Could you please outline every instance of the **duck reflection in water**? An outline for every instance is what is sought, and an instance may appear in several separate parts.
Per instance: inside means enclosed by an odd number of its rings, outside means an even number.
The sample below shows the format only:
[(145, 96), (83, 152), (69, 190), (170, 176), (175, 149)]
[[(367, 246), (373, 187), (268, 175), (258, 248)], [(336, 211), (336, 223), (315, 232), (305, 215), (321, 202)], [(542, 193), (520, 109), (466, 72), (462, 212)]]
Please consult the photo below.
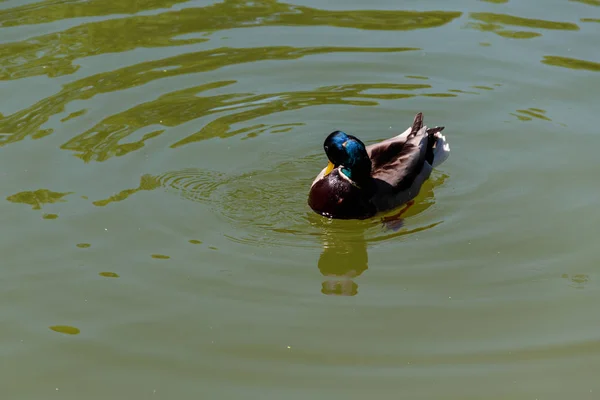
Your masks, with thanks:
[(425, 226), (416, 227), (412, 229), (406, 229), (405, 218), (419, 214), (431, 207), (435, 202), (433, 188), (442, 185), (446, 179), (447, 175), (431, 177), (422, 187), (421, 192), (414, 201), (406, 205), (398, 212), (390, 216), (386, 216), (374, 221), (383, 228), (383, 233), (375, 237), (365, 238), (366, 231), (374, 228), (373, 220), (367, 223), (363, 222), (338, 221), (330, 220), (321, 225), (323, 249), (318, 261), (318, 267), (321, 273), (326, 278), (322, 283), (320, 292), (326, 295), (349, 296), (354, 296), (358, 294), (358, 285), (354, 280), (368, 269), (368, 247), (369, 243), (377, 242), (426, 230), (438, 225), (443, 221), (434, 222)]
[(367, 244), (362, 234), (358, 233), (353, 237), (342, 237), (335, 235), (326, 235), (323, 245), (323, 250), (318, 262), (318, 267), (322, 275), (329, 279), (323, 281), (321, 292), (327, 295), (338, 295), (353, 296), (358, 293), (358, 285), (353, 279), (359, 276), (368, 269), (368, 259)]

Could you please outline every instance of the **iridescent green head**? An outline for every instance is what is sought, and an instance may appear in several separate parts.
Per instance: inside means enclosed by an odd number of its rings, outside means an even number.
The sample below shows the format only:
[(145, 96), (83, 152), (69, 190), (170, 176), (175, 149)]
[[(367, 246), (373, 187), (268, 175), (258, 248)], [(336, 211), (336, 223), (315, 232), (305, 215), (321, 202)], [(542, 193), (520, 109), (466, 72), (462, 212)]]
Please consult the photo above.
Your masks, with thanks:
[(357, 181), (365, 179), (369, 177), (371, 172), (371, 162), (365, 147), (364, 143), (357, 138), (340, 131), (334, 131), (325, 139), (324, 146), (329, 162), (325, 175), (329, 174), (333, 169), (342, 166), (341, 170), (343, 174), (352, 180)]

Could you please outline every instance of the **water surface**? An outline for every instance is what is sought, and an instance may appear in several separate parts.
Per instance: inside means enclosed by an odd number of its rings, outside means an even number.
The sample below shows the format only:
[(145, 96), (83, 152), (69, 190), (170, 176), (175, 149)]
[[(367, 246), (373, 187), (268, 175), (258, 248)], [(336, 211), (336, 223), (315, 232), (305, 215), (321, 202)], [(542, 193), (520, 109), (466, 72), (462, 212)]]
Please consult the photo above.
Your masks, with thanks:
[[(187, 399), (206, 398), (298, 399), (399, 398), (422, 399), (595, 399), (600, 389), (595, 372), (600, 365), (600, 321), (594, 317), (599, 298), (596, 234), (600, 221), (596, 158), (600, 142), (595, 123), (600, 80), (597, 45), (600, 32), (600, 3), (596, 0), (521, 2), (503, 0), (334, 2), (214, 1), (142, 0), (39, 1), (7, 0), (0, 2), (0, 160), (2, 183), (2, 273), (0, 300), (3, 313), (1, 381), (6, 399)], [(420, 110), (429, 126), (444, 125), (453, 155), (433, 174), (397, 231), (386, 228), (378, 217), (367, 221), (328, 221), (311, 212), (305, 201), (311, 181), (326, 163), (321, 144), (326, 134), (338, 128), (372, 143), (403, 131)]]

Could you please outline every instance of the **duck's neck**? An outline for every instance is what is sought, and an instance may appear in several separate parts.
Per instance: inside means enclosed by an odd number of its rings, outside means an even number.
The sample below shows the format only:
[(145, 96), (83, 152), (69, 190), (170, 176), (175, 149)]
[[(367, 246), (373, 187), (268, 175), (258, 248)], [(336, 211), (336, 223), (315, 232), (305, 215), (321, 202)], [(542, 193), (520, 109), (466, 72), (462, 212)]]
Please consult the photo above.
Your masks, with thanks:
[(364, 163), (365, 164), (359, 165), (355, 164), (349, 167), (343, 165), (340, 170), (343, 175), (351, 181), (357, 186), (362, 187), (366, 187), (371, 181), (371, 163), (369, 159), (368, 164)]

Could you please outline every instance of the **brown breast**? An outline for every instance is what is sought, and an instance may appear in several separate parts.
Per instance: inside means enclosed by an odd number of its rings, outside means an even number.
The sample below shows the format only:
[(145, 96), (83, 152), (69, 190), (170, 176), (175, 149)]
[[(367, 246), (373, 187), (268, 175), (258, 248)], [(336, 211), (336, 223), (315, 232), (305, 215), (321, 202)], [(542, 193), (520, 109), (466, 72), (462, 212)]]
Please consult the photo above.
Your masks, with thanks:
[(334, 170), (329, 175), (318, 181), (312, 186), (309, 194), (308, 203), (311, 208), (316, 212), (327, 217), (341, 219), (362, 219), (369, 218), (375, 214), (376, 210), (373, 204), (371, 203), (367, 192), (357, 187), (339, 175), (339, 170)]

